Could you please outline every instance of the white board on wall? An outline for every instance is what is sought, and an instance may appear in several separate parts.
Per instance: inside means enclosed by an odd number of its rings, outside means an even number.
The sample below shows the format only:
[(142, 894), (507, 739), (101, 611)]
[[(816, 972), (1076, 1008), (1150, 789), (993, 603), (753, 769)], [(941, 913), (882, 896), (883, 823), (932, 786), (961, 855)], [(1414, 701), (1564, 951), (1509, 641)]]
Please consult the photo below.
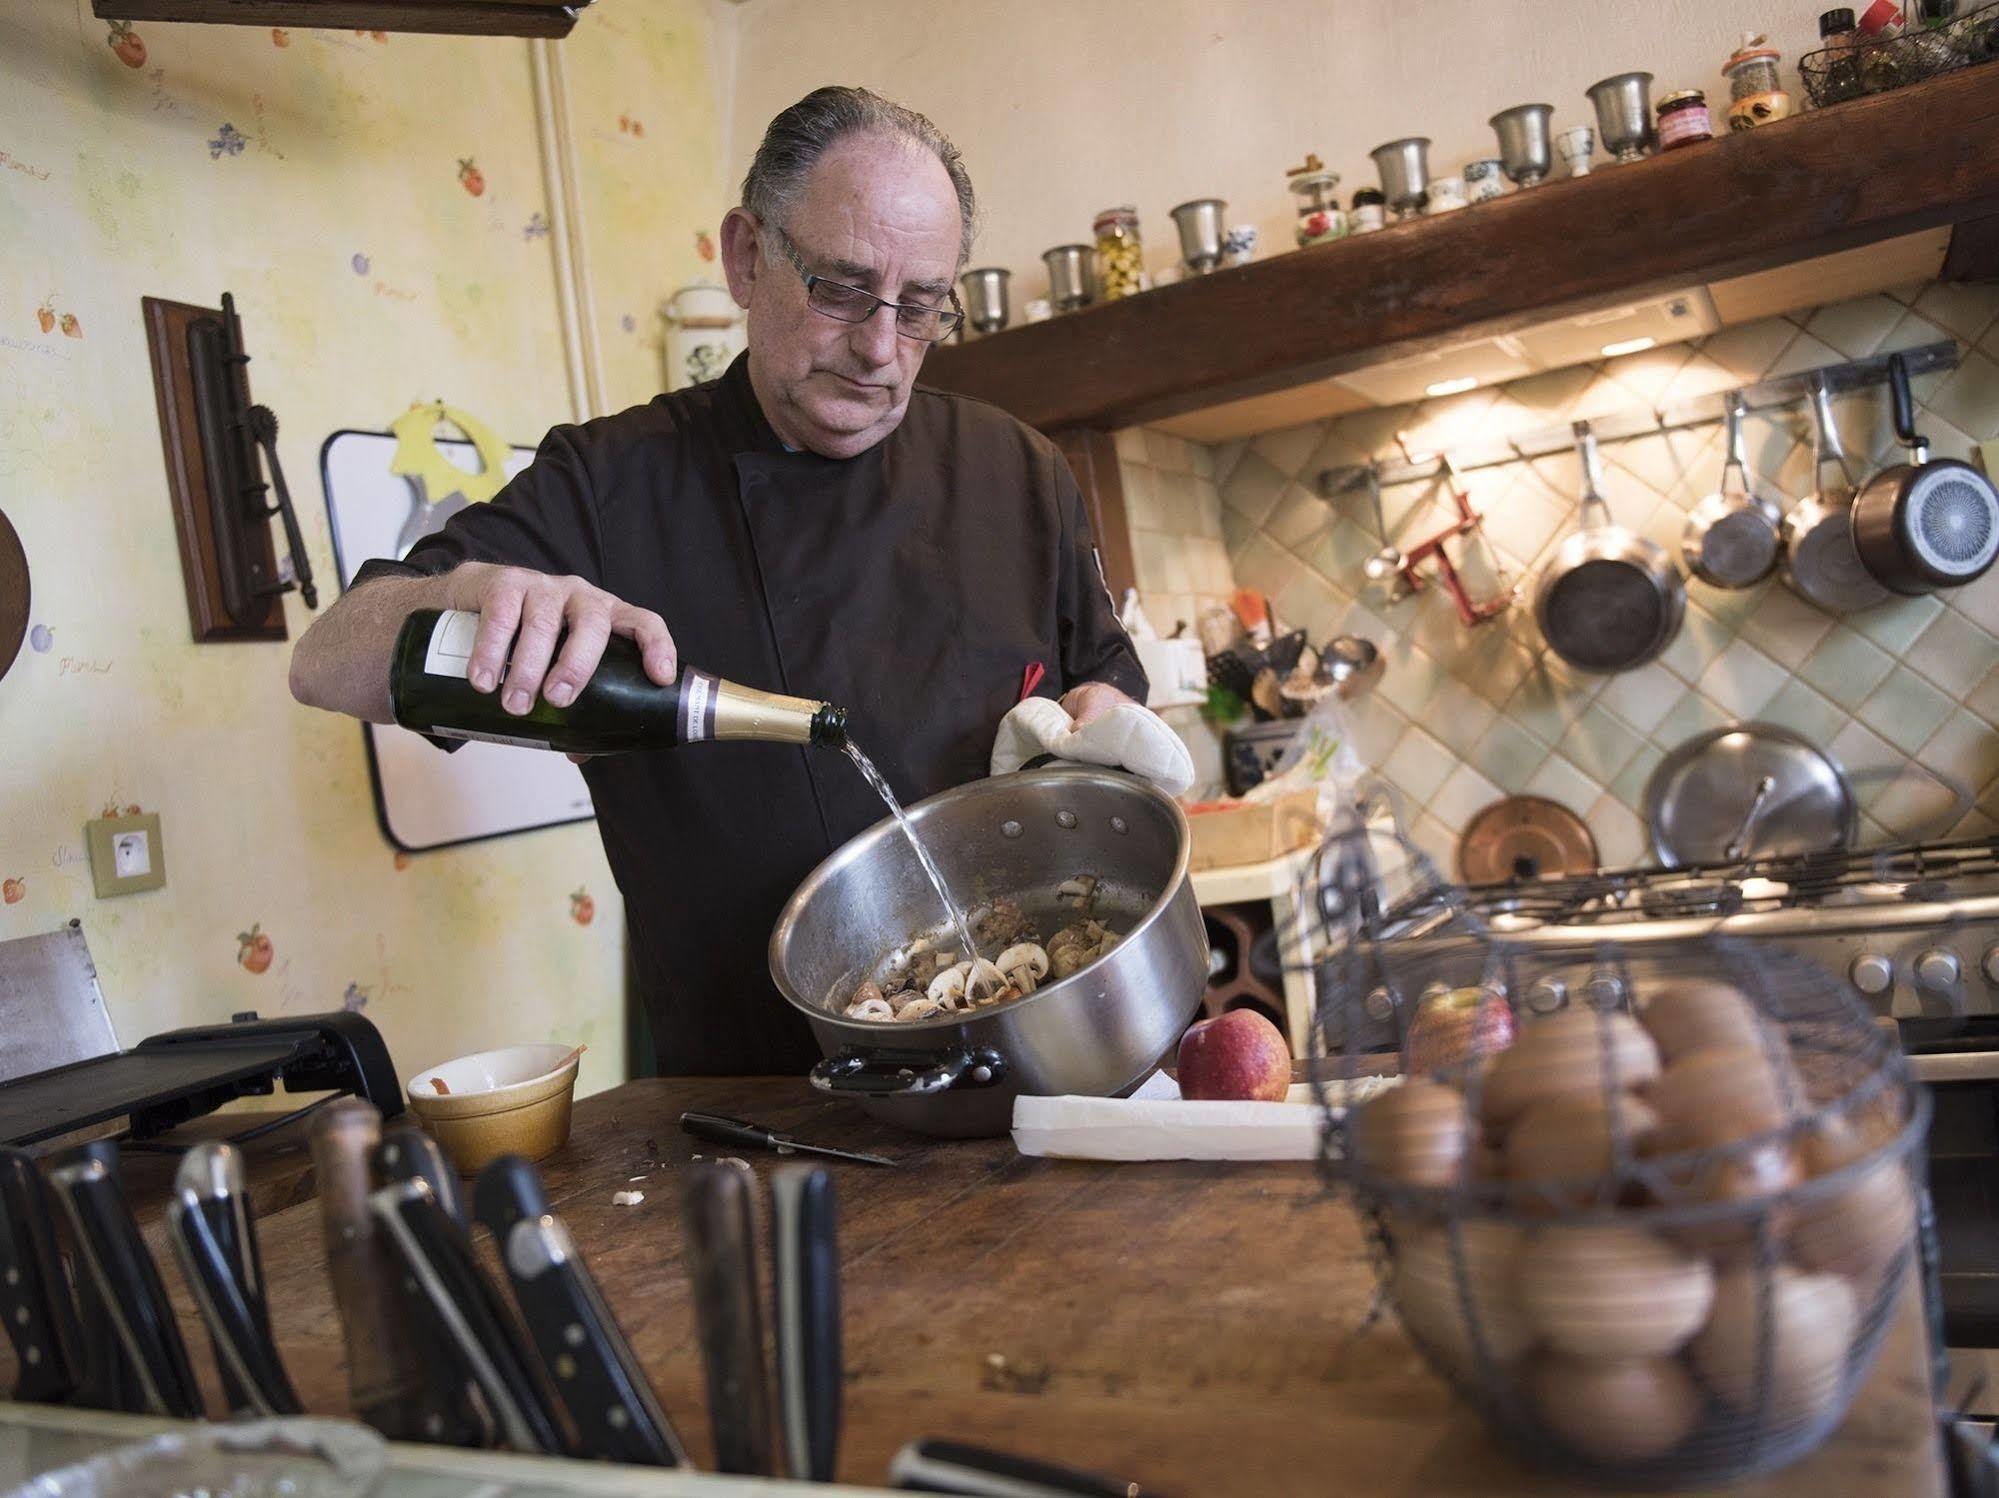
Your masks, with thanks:
[[(398, 848), (413, 852), (587, 819), (595, 815), (588, 789), (577, 767), (558, 753), (468, 741), (454, 753), (444, 752), (419, 735), (393, 725), (363, 724), (378, 822), (385, 836)], [(341, 590), (368, 559), (401, 557), (418, 532), (434, 528), (456, 505), (449, 501), (426, 512), (420, 483), (389, 470), (398, 441), (389, 433), (342, 430), (329, 437), (321, 449), (321, 474)], [(436, 445), (452, 460), (475, 472), (479, 461), (471, 443), (439, 438)], [(532, 449), (512, 446), (505, 469), (509, 477), (529, 465)]]

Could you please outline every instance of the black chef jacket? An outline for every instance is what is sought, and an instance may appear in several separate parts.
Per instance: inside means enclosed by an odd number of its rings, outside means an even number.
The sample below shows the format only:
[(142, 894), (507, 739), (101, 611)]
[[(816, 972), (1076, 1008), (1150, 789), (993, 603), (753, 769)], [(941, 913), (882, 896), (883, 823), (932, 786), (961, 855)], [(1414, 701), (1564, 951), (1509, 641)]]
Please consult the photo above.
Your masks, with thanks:
[[(576, 575), (665, 619), (682, 659), (734, 682), (846, 706), (851, 737), (874, 760), (904, 804), (985, 775), (997, 726), (1035, 663), (1045, 668), (1035, 693), (1052, 698), (1085, 681), (1107, 682), (1143, 701), (1147, 684), (1105, 587), (1080, 493), (1059, 451), (1039, 434), (985, 402), (916, 386), (899, 427), (867, 452), (843, 461), (786, 449), (761, 412), (742, 356), (716, 381), (547, 435), (532, 463), (489, 502), (467, 507), (398, 562), (370, 561), (355, 578), (442, 573), (469, 559)], [(612, 872), (625, 899), (635, 967), (664, 1075), (799, 1072), (820, 1056), (806, 1024), (777, 993), (767, 971), (766, 942), (780, 906), (822, 857), (885, 815), (883, 806), (845, 756), (826, 748), (730, 741), (593, 759), (583, 766)]]

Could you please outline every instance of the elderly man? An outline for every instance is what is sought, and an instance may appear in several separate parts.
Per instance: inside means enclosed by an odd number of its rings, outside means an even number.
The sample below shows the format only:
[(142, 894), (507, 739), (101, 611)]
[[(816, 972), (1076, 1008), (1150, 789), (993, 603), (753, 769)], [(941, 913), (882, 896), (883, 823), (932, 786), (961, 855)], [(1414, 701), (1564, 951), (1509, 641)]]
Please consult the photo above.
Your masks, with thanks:
[[(610, 633), (633, 637), (655, 682), (672, 682), (680, 658), (746, 685), (837, 702), (850, 709), (850, 732), (907, 801), (984, 775), (996, 728), (1031, 675), (1081, 723), (1145, 691), (1144, 677), (1111, 607), (1075, 481), (1050, 443), (995, 408), (914, 384), (926, 350), (961, 321), (952, 287), (971, 246), (974, 194), (958, 152), (928, 119), (859, 88), (820, 88), (772, 120), (721, 233), (730, 290), (748, 313), (748, 350), (718, 381), (547, 435), (531, 465), (489, 503), (469, 507), (398, 563), (373, 562), (295, 648), (291, 686), (301, 702), (387, 723), (390, 648), (408, 613), (437, 606), (481, 613), (470, 678), (518, 715), (540, 694), (560, 707), (588, 683)], [(663, 1073), (751, 1073), (801, 1070), (819, 1056), (809, 1031), (769, 984), (764, 943), (780, 905), (818, 859), (882, 816), (883, 806), (844, 757), (795, 747), (747, 743), (594, 759), (584, 766), (610, 864), (625, 899), (636, 970)]]

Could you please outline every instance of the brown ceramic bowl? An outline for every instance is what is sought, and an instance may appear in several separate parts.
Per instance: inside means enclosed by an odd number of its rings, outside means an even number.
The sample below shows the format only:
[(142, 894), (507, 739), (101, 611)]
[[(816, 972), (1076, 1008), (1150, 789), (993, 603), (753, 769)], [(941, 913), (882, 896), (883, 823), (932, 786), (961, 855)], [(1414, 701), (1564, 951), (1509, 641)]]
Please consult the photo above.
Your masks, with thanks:
[(531, 1161), (543, 1159), (569, 1138), (574, 1090), (582, 1048), (555, 1043), (508, 1047), (474, 1054), (422, 1070), (407, 1086), (412, 1111), (461, 1173), (469, 1176), (501, 1154), (517, 1154)]

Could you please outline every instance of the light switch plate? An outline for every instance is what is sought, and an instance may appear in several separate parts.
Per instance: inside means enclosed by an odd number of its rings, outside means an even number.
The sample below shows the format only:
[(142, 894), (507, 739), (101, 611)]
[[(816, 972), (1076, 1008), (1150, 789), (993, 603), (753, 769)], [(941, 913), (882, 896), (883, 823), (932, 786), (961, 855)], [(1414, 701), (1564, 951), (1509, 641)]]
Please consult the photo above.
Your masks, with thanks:
[(162, 887), (167, 879), (160, 816), (156, 812), (134, 815), (98, 818), (86, 824), (85, 832), (96, 896), (106, 898)]

